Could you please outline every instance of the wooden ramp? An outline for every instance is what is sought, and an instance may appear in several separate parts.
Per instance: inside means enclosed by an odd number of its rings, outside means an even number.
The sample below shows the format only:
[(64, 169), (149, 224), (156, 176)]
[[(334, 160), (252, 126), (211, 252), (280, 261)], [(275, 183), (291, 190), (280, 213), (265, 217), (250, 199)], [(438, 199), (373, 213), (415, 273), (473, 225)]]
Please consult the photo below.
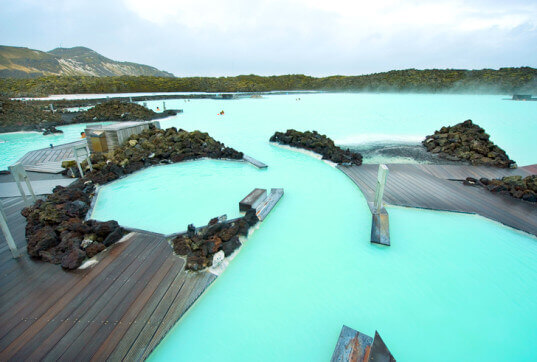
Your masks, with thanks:
[[(124, 242), (120, 242), (97, 256), (101, 261), (88, 269), (66, 272), (59, 266), (32, 260), (25, 253), (20, 259), (12, 259), (8, 249), (0, 252), (0, 360), (67, 360), (134, 360), (145, 359), (167, 332), (212, 282), (216, 277), (208, 272), (196, 273), (185, 273), (183, 259), (173, 254), (172, 249), (164, 237), (153, 234), (131, 233)], [(16, 201), (10, 206), (18, 208)]]
[(269, 166), (264, 163), (258, 160), (257, 160), (252, 157), (247, 155), (243, 155), (243, 160), (253, 165), (258, 168), (263, 169), (267, 168)]
[(69, 160), (74, 160), (73, 146), (75, 146), (88, 144), (86, 140), (81, 140), (79, 141), (73, 142), (55, 146), (52, 148), (45, 148), (28, 152), (19, 160), (27, 171), (50, 173), (59, 173), (63, 171), (61, 165), (62, 161)]
[[(459, 179), (468, 171), (468, 167), (472, 170), (477, 169), (470, 166), (449, 166), (393, 164), (388, 165), (390, 174), (387, 180), (384, 195), (385, 202), (392, 205), (469, 213), (475, 213), (537, 236), (537, 206), (505, 195), (492, 193), (481, 187), (464, 186), (460, 181), (452, 181), (448, 179)], [(367, 164), (359, 166), (339, 166), (337, 167), (353, 180), (363, 193), (368, 202), (373, 201), (376, 187), (378, 165)], [(494, 174), (501, 178), (502, 172), (506, 175), (519, 174), (524, 176), (530, 173), (524, 169), (509, 170), (503, 169), (485, 169), (479, 168), (480, 172)], [(476, 174), (470, 176), (475, 177), (483, 177)]]

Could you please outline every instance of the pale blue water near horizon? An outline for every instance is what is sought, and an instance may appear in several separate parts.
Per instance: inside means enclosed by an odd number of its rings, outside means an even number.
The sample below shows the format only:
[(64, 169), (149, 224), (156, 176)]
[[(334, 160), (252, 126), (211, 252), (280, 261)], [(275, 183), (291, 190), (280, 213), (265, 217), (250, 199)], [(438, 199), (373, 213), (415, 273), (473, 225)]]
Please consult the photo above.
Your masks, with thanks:
[[(389, 207), (392, 247), (379, 247), (369, 243), (371, 219), (365, 200), (357, 187), (340, 171), (313, 157), (271, 145), (267, 141), (274, 131), (290, 128), (318, 130), (337, 140), (358, 141), (385, 139), (389, 135), (414, 141), (443, 125), (456, 123), (470, 118), (485, 128), (496, 142), (522, 165), (537, 162), (532, 143), (536, 135), (534, 104), (503, 101), (497, 96), (316, 94), (271, 97), (225, 101), (166, 102), (167, 108), (183, 108), (186, 113), (161, 122), (162, 126), (207, 131), (215, 138), (269, 164), (268, 170), (257, 170), (251, 165), (234, 162), (207, 160), (151, 168), (104, 187), (92, 216), (98, 219), (114, 218), (124, 225), (164, 232), (184, 230), (194, 220), (204, 223), (223, 212), (235, 215), (238, 201), (254, 187), (283, 187), (286, 195), (249, 239), (227, 269), (168, 334), (151, 356), (151, 360), (194, 360), (198, 361), (279, 360), (325, 361), (329, 359), (343, 323), (372, 336), (377, 329), (399, 361), (506, 360), (530, 361), (537, 353), (534, 341), (537, 336), (537, 239), (477, 216)], [(154, 108), (162, 102), (148, 102)], [(223, 108), (225, 116), (215, 115)]]

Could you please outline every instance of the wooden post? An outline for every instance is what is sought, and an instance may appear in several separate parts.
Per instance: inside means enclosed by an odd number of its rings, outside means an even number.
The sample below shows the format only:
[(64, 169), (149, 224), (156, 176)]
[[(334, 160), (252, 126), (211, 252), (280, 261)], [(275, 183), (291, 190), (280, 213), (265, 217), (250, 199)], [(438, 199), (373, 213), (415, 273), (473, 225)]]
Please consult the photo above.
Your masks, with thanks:
[(388, 172), (388, 169), (386, 165), (379, 165), (377, 180), (377, 184), (374, 202), (368, 202), (368, 205), (372, 214), (371, 242), (388, 246), (390, 245), (389, 228), (389, 219), (387, 211), (383, 206), (383, 199), (384, 189)]
[(11, 174), (14, 179), (26, 205), (28, 205), (28, 201), (26, 197), (26, 193), (22, 186), (22, 182), (25, 182), (34, 202), (37, 201), (35, 194), (27, 174), (23, 166), (20, 162), (13, 165), (8, 167)]
[(13, 258), (18, 258), (20, 255), (17, 248), (14, 240), (8, 227), (7, 222), (7, 217), (3, 209), (2, 203), (0, 203), (0, 228), (1, 228), (6, 240), (12, 254)]
[(163, 111), (166, 111), (166, 106), (164, 100), (163, 103)]
[(379, 165), (377, 180), (377, 184), (374, 202), (374, 207), (377, 213), (380, 213), (382, 207), (382, 203), (384, 190), (385, 185), (388, 172), (388, 169), (386, 165), (383, 164)]

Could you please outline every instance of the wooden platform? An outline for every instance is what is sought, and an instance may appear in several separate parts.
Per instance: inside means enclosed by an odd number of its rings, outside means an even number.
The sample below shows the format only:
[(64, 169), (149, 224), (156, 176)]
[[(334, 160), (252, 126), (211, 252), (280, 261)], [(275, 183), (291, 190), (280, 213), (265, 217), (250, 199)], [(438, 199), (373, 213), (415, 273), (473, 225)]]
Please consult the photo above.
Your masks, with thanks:
[(85, 139), (78, 141), (55, 146), (54, 144), (54, 148), (45, 148), (28, 152), (19, 160), (23, 165), (26, 171), (42, 172), (49, 173), (59, 173), (63, 171), (61, 165), (62, 161), (69, 160), (74, 160), (73, 147), (77, 145), (84, 145), (88, 143)]
[[(402, 206), (469, 213), (475, 213), (537, 236), (537, 206), (505, 195), (492, 193), (481, 187), (465, 186), (459, 181), (450, 181), (450, 179), (463, 179), (467, 176), (478, 177), (498, 177), (517, 174), (524, 176), (531, 174), (528, 170), (521, 168), (513, 170), (505, 169), (496, 169), (466, 166), (411, 165), (405, 164), (392, 164), (387, 166), (390, 170), (384, 193), (384, 201), (389, 204)], [(337, 167), (353, 180), (363, 193), (368, 202), (372, 202), (374, 198), (377, 176), (378, 165), (370, 164), (358, 166), (339, 166)]]
[(24, 254), (20, 259), (12, 259), (4, 240), (0, 246), (0, 360), (105, 360), (136, 360), (145, 359), (164, 336), (216, 277), (209, 272), (187, 273), (184, 269), (185, 260), (173, 254), (172, 249), (165, 238), (155, 234), (131, 233), (124, 242), (116, 244), (98, 256), (99, 262), (88, 269), (66, 272), (59, 266), (30, 259), (25, 252), (24, 227), (16, 227), (25, 224), (24, 219), (17, 216), (23, 206), (18, 198), (2, 200), (8, 214), (8, 219), (14, 238)]
[[(76, 178), (57, 178), (59, 179), (47, 180), (31, 181), (31, 185), (35, 195), (40, 195), (51, 194), (53, 189), (58, 185), (66, 187), (78, 179)], [(17, 197), (21, 194), (15, 182), (2, 182), (0, 185), (0, 198), (11, 197)], [(26, 195), (32, 195), (28, 189), (26, 184), (22, 182), (22, 187)]]
[(530, 165), (522, 167), (520, 168), (523, 169), (523, 170), (532, 174), (537, 174), (537, 164), (532, 164), (534, 165)]

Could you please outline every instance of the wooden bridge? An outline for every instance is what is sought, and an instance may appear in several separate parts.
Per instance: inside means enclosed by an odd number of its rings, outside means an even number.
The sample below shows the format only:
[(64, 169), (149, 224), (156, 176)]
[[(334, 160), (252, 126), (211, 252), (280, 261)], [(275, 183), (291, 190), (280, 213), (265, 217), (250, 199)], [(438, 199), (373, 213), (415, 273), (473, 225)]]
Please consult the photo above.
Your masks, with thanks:
[[(493, 193), (482, 187), (463, 185), (461, 181), (468, 177), (479, 177), (496, 178), (512, 175), (526, 176), (532, 174), (533, 166), (514, 169), (502, 169), (486, 167), (446, 165), (388, 164), (389, 172), (384, 192), (384, 199), (387, 204), (419, 208), (478, 214), (506, 225), (537, 236), (537, 205), (520, 200), (507, 195)], [(368, 164), (359, 166), (339, 166), (337, 167), (353, 180), (363, 193), (368, 202), (372, 202), (375, 194), (378, 165)]]

